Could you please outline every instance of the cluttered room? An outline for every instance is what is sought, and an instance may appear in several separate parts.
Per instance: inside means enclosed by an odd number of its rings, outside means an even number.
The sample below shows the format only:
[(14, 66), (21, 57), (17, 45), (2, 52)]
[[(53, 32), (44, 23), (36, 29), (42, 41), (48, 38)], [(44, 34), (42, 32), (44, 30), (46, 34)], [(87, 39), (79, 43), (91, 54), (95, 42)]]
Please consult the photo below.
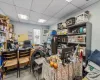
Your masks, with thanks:
[(100, 80), (100, 36), (99, 38), (100, 32), (100, 19), (100, 0), (0, 0), (0, 80)]

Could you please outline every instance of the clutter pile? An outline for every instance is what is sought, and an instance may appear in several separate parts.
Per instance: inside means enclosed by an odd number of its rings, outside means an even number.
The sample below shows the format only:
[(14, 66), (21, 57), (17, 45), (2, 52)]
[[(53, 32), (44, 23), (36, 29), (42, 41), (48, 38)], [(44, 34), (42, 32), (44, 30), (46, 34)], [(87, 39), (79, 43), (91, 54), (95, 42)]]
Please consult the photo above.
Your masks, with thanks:
[(88, 64), (86, 68), (85, 69), (86, 72), (88, 73), (83, 80), (100, 80), (100, 51), (96, 50), (95, 50), (88, 59)]
[(42, 79), (47, 80), (72, 80), (76, 78), (76, 77), (80, 77), (80, 79), (78, 80), (82, 80), (82, 61), (81, 63), (78, 59), (76, 62), (73, 62), (63, 65), (61, 60), (60, 59), (60, 58), (55, 55), (56, 56), (52, 56), (43, 62), (42, 73)]

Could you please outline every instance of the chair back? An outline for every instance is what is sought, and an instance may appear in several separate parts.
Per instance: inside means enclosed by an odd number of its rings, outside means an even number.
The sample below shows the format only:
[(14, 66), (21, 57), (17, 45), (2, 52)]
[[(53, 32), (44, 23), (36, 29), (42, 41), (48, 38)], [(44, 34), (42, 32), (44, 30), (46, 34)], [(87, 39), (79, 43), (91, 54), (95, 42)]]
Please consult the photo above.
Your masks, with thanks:
[(17, 50), (12, 50), (14, 51), (8, 51), (2, 52), (2, 56), (3, 60), (10, 60), (18, 58), (17, 57)]
[(24, 57), (30, 56), (31, 49), (22, 49), (24, 50), (19, 50), (19, 58)]
[(32, 48), (32, 45), (30, 40), (25, 40), (23, 46), (23, 48)]

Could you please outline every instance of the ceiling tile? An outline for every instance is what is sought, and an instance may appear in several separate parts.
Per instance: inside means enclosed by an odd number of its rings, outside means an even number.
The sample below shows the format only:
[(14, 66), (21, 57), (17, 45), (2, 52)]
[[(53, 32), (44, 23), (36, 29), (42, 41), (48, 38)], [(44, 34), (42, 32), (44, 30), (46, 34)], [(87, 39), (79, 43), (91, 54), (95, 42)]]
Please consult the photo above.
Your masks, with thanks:
[(84, 9), (93, 4), (99, 1), (100, 1), (100, 0), (92, 0), (88, 1), (89, 2), (80, 8), (83, 9)]
[(51, 2), (53, 0), (33, 0), (32, 9), (34, 11), (42, 13), (47, 7)]
[(14, 0), (15, 5), (21, 7), (28, 9), (32, 8), (31, 7), (32, 0)]
[(37, 22), (33, 21), (29, 21), (30, 24), (39, 24)]
[(7, 16), (9, 16), (11, 20), (19, 21), (18, 20), (18, 18), (16, 12), (15, 7), (11, 5), (3, 3), (0, 2), (0, 7), (4, 12)]
[(20, 22), (27, 23), (31, 22), (28, 20), (21, 20), (20, 18)]
[(44, 24), (51, 25), (57, 23), (59, 20), (55, 18), (52, 18), (49, 20)]
[(51, 4), (44, 13), (44, 14), (52, 16), (58, 12), (68, 4), (68, 2), (64, 0), (53, 0), (53, 2)]
[[(20, 14), (27, 15), (29, 18), (29, 16), (30, 11), (29, 10), (24, 8), (16, 7), (17, 13), (17, 17), (19, 13)], [(22, 21), (22, 19), (18, 19), (21, 21)], [(26, 19), (25, 21), (27, 21)]]
[(85, 0), (72, 0), (72, 2), (71, 3), (78, 7), (80, 7), (86, 4), (87, 3), (89, 2)]
[(47, 20), (51, 18), (50, 17), (45, 15), (41, 14), (31, 11), (30, 16), (30, 20), (36, 21), (37, 23), (38, 19), (43, 19)]
[(68, 5), (58, 13), (53, 17), (59, 18), (63, 18), (61, 17), (65, 16), (73, 11), (77, 9), (77, 7), (76, 7), (71, 4)]
[(13, 0), (0, 0), (0, 2), (4, 2), (9, 4), (13, 4)]

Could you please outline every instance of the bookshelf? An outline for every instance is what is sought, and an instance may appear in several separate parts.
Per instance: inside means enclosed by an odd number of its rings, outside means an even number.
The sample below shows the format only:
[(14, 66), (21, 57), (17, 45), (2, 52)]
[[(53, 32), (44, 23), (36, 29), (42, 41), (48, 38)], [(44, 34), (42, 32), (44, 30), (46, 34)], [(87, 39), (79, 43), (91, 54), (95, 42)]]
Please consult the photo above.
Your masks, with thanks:
[(9, 17), (5, 16), (0, 14), (0, 51), (6, 50), (7, 48), (7, 40), (12, 40), (13, 42), (14, 38), (14, 27), (10, 22), (10, 21)]

